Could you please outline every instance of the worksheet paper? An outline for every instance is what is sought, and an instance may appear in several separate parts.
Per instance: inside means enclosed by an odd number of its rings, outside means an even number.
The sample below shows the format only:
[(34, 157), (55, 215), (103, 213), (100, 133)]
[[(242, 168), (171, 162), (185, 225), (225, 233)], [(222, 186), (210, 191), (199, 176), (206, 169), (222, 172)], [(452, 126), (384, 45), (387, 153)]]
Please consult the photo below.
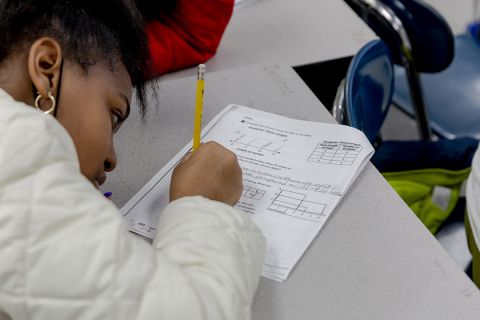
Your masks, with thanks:
[[(286, 279), (295, 265), (324, 224), (352, 183), (372, 156), (374, 149), (361, 131), (347, 126), (296, 120), (237, 105), (229, 105), (202, 130), (202, 142), (215, 141), (236, 154), (243, 173), (243, 191), (242, 196), (236, 207), (248, 214), (260, 228), (267, 240), (267, 252), (262, 275), (273, 280), (282, 281)], [(122, 209), (131, 231), (153, 239), (159, 215), (169, 202), (169, 184), (173, 168), (191, 148), (191, 143), (184, 148), (141, 189)]]

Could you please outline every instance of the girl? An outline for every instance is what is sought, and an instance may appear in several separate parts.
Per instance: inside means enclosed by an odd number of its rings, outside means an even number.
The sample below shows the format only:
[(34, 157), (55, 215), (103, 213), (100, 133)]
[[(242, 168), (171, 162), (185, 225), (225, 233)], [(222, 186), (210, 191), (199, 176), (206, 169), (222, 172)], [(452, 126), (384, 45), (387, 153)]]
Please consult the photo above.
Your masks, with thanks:
[(215, 143), (205, 144), (175, 169), (170, 190), (171, 203), (161, 215), (156, 239), (151, 245), (129, 233), (117, 209), (97, 189), (117, 164), (112, 137), (130, 113), (132, 87), (136, 86), (137, 100), (143, 111), (145, 102), (144, 76), (147, 71), (148, 47), (141, 18), (130, 0), (0, 0), (0, 32), (3, 38), (0, 44), (0, 316), (18, 319), (248, 319), (264, 256), (265, 244), (263, 236), (247, 215), (233, 208), (241, 193), (241, 173), (235, 155)]

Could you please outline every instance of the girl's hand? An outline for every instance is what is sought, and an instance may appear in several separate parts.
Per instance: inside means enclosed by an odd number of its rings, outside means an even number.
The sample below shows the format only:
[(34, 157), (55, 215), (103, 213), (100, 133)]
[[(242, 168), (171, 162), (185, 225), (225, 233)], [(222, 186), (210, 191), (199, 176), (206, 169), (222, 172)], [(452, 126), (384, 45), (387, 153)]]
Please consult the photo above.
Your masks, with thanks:
[(235, 154), (222, 146), (214, 142), (208, 142), (200, 146), (195, 153), (187, 155), (173, 171), (170, 187), (170, 202), (185, 196), (192, 196), (199, 195), (209, 199), (219, 201), (231, 205), (235, 205), (240, 198), (242, 191), (242, 173)]

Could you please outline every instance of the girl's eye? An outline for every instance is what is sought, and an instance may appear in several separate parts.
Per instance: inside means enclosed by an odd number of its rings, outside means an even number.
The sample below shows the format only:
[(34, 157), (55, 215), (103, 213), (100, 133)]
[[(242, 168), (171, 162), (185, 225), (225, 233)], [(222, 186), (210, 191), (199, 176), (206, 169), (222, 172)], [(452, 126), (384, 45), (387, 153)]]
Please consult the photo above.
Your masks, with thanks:
[(118, 130), (122, 122), (122, 115), (117, 111), (113, 111), (112, 122), (112, 124), (113, 132), (119, 131)]

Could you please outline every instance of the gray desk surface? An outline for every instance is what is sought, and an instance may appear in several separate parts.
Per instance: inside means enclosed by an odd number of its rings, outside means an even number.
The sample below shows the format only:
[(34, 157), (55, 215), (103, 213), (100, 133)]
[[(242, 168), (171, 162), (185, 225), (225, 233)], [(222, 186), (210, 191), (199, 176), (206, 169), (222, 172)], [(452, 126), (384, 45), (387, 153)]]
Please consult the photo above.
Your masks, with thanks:
[[(356, 14), (341, 0), (247, 0), (245, 4), (236, 8), (215, 56), (207, 62), (207, 70), (214, 71), (224, 70), (229, 68), (260, 63), (274, 59), (282, 60), (291, 66), (297, 66), (354, 55), (366, 42), (375, 38), (374, 34)], [(169, 78), (177, 78), (191, 75), (191, 70), (170, 73)]]
[[(262, 278), (253, 308), (253, 319), (438, 319), (480, 319), (480, 293), (394, 192), (373, 166), (369, 164), (332, 215), (286, 282), (278, 283)], [(115, 204), (122, 205), (132, 196), (174, 155), (190, 141), (193, 116), (195, 78), (159, 82), (160, 107), (150, 110), (143, 124), (135, 110), (116, 137), (119, 167), (110, 177), (104, 189), (113, 191)], [(230, 103), (236, 103), (296, 118), (327, 122), (334, 122), (325, 109), (290, 67), (277, 63), (246, 67), (207, 74), (204, 120), (206, 124), (217, 112)]]

